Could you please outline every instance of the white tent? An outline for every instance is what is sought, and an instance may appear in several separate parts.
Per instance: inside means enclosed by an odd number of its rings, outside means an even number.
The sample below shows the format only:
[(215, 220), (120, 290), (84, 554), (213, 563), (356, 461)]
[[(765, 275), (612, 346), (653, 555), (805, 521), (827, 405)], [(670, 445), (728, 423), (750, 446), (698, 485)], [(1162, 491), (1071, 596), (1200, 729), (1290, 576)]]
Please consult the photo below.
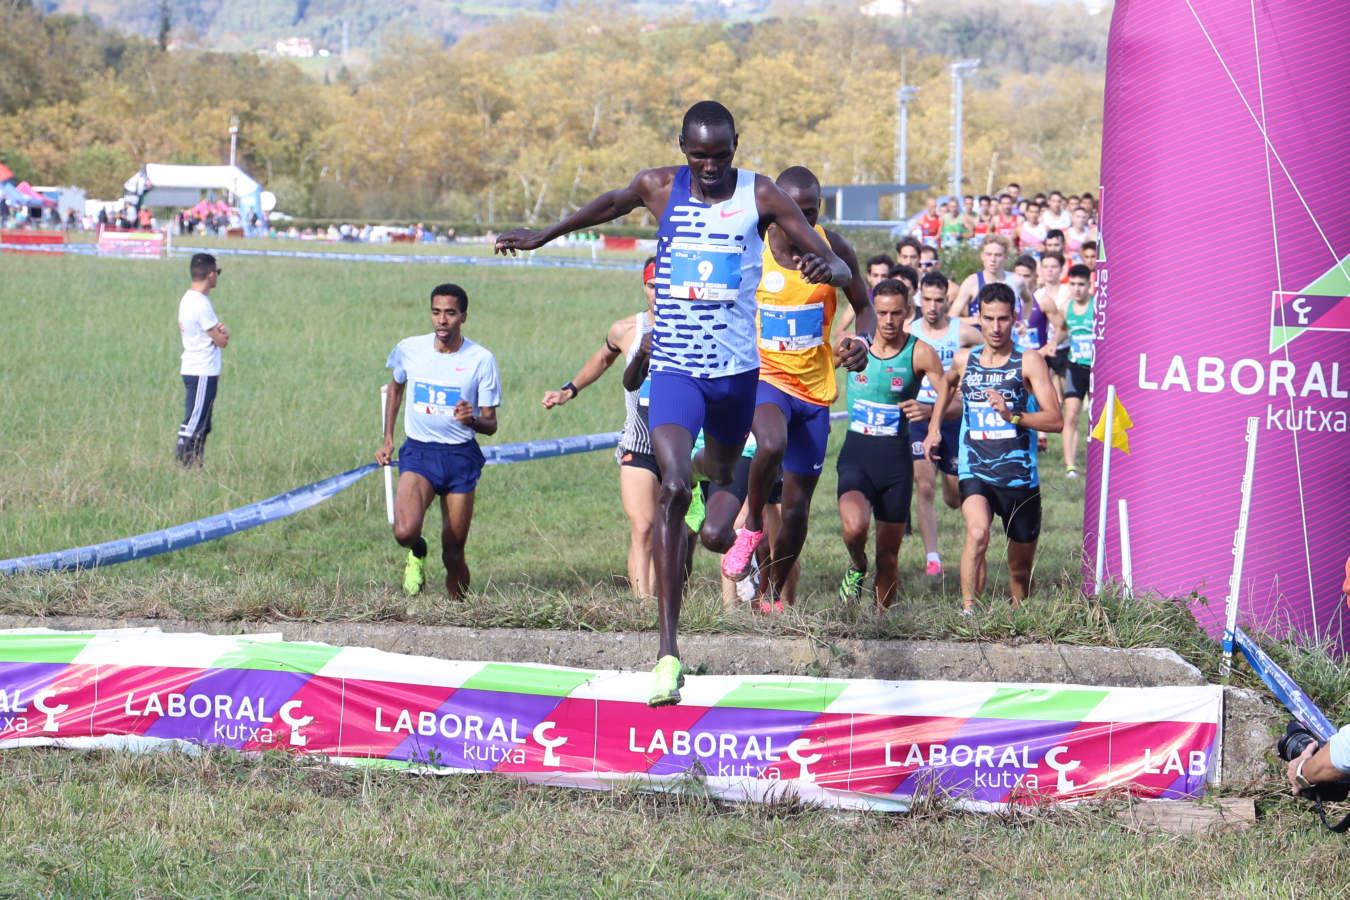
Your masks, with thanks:
[(261, 209), (261, 185), (236, 166), (175, 165), (147, 163), (142, 170), (124, 183), (124, 198), (135, 206), (192, 206), (202, 199), (202, 192), (206, 190), (209, 198), (216, 190), (230, 194), (241, 207)]

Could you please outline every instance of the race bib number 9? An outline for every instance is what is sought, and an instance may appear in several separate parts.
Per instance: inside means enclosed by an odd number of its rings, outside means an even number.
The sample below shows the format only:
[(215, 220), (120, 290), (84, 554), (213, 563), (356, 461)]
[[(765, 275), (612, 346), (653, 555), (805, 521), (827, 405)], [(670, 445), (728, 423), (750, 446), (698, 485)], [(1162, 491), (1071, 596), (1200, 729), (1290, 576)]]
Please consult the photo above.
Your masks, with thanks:
[(741, 253), (739, 248), (720, 244), (673, 241), (670, 250), (670, 296), (673, 300), (732, 303), (738, 298), (741, 282)]
[(1017, 434), (1017, 427), (1004, 419), (996, 410), (986, 402), (968, 403), (966, 410), (967, 439), (981, 441), (1014, 439)]
[(824, 341), (824, 305), (819, 303), (788, 307), (763, 304), (759, 305), (760, 327), (760, 348), (772, 351), (802, 351), (822, 345)]
[(900, 434), (901, 412), (898, 406), (893, 404), (883, 404), (865, 400), (854, 400), (850, 407), (850, 430), (864, 435), (893, 437)]
[(412, 402), (417, 411), (428, 415), (453, 416), (453, 409), (461, 397), (461, 388), (457, 386), (445, 386), (413, 381)]

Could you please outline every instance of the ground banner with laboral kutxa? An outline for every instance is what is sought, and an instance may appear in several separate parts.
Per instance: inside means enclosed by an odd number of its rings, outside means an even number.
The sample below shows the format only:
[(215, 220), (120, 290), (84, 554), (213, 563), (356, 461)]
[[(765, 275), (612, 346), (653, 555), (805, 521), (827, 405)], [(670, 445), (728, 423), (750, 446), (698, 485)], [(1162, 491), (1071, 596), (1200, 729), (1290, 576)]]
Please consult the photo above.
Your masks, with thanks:
[[(1192, 605), (1198, 620), (1216, 638), (1222, 631), (1242, 496), (1248, 417), (1257, 419), (1255, 464), (1238, 598), (1239, 622), (1250, 631), (1323, 638), (1343, 650), (1350, 626), (1340, 604), (1341, 569), (1350, 547), (1350, 206), (1344, 198), (1345, 146), (1350, 140), (1350, 97), (1345, 88), (1343, 48), (1350, 44), (1350, 5), (1340, 0), (1263, 0), (1237, 6), (1225, 0), (1193, 0), (1187, 3), (1120, 0), (1112, 19), (1105, 98), (1102, 205), (1103, 270), (1099, 275), (1094, 392), (1100, 402), (1112, 385), (1128, 418), (1127, 451), (1111, 450), (1107, 504), (1113, 524), (1118, 500), (1126, 500), (1133, 587), (1179, 597), (1202, 596)], [(1105, 446), (1094, 440), (1090, 447), (1084, 544), (1094, 547)], [(1121, 574), (1120, 529), (1107, 528), (1107, 573)]]
[(1130, 688), (1035, 684), (912, 682), (776, 677), (688, 677), (680, 706), (653, 710), (646, 705), (648, 675), (545, 666), (437, 660), (368, 649), (281, 641), (277, 635), (215, 636), (121, 629), (78, 634), (42, 630), (0, 633), (0, 748), (41, 745), (135, 749), (206, 746), (322, 755), (340, 762), (448, 773), (495, 772), (552, 785), (598, 788), (633, 782), (659, 789), (697, 788), (734, 801), (792, 797), (836, 807), (905, 810), (916, 796), (945, 796), (976, 809), (1082, 800), (1119, 792), (1162, 800), (1203, 795), (1217, 762), (1221, 692), (1217, 686)]

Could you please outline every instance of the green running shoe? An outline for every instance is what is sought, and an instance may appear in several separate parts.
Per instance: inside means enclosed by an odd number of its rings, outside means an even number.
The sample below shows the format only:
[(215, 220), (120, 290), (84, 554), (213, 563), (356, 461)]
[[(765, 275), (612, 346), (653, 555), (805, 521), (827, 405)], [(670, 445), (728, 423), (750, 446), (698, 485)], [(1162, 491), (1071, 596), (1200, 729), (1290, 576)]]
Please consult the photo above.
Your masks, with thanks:
[(857, 602), (861, 597), (866, 573), (858, 571), (850, 566), (846, 571), (841, 582), (838, 592), (839, 599), (846, 603)]
[(416, 557), (410, 549), (408, 553), (403, 582), (403, 588), (406, 594), (410, 596), (420, 593), (425, 581), (424, 569), (426, 559)]
[(707, 479), (696, 478), (692, 486), (691, 501), (685, 516), (685, 522), (689, 529), (696, 533), (701, 529), (706, 513), (699, 481)]
[(648, 701), (649, 708), (678, 704), (681, 698), (679, 689), (684, 683), (681, 661), (670, 654), (660, 658), (653, 671), (653, 692)]

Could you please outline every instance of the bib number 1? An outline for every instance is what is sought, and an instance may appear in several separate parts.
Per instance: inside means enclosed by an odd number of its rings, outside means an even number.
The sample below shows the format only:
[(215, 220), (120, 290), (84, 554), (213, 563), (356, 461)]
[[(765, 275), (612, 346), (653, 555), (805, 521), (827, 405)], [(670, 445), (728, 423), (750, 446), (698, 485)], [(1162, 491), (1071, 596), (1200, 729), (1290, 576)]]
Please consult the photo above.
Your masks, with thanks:
[(760, 329), (760, 348), (772, 351), (802, 351), (822, 345), (824, 341), (824, 305), (819, 303), (787, 307), (760, 303), (759, 309)]

